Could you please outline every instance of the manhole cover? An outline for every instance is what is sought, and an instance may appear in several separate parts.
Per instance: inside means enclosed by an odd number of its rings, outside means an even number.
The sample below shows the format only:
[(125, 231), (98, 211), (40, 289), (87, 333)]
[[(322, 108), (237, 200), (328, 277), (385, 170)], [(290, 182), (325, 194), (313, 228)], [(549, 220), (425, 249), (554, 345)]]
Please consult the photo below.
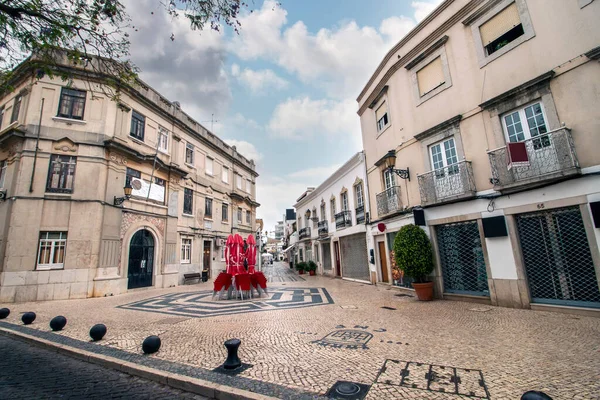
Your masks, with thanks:
[(345, 381), (338, 381), (330, 388), (326, 395), (328, 397), (331, 399), (360, 400), (364, 399), (370, 389), (370, 385), (362, 384), (353, 382)]
[(343, 395), (353, 395), (359, 393), (361, 389), (358, 385), (354, 383), (344, 382), (336, 387), (336, 393)]

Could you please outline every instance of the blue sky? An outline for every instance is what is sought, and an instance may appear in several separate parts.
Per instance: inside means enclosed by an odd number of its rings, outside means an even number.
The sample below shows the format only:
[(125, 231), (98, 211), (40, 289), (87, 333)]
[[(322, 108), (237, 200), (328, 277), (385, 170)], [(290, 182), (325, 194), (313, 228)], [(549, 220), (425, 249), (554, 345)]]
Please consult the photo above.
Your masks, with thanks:
[(240, 19), (242, 25), (239, 36), (227, 29), (219, 33), (211, 31), (192, 32), (184, 20), (170, 20), (161, 12), (149, 13), (157, 8), (155, 0), (129, 0), (126, 4), (138, 31), (132, 34), (132, 59), (141, 69), (141, 77), (171, 100), (180, 102), (184, 110), (210, 130), (212, 113), (214, 117), (213, 133), (237, 147), (242, 154), (255, 159), (260, 176), (257, 181), (257, 199), (261, 204), (257, 217), (264, 218), (267, 230), (273, 230), (275, 223), (308, 186), (317, 186), (362, 147), (356, 97), (386, 52), (435, 7), (442, 0), (381, 0), (375, 3), (362, 0), (285, 0), (279, 4), (270, 0), (257, 0), (251, 5), (253, 13), (245, 12)]

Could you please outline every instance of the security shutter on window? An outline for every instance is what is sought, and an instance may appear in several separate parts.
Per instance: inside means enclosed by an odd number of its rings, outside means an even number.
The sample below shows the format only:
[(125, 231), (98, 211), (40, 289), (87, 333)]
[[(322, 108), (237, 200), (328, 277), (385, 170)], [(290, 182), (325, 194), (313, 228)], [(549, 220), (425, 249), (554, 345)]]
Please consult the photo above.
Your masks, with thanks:
[(483, 44), (483, 46), (486, 46), (521, 23), (516, 3), (513, 3), (507, 7), (488, 21), (480, 26), (480, 32)]
[(445, 82), (441, 59), (442, 58), (438, 57), (430, 63), (423, 68), (417, 72), (417, 77), (420, 95), (422, 96), (440, 85)]
[(378, 121), (385, 115), (387, 111), (387, 107), (385, 101), (376, 111), (376, 121)]

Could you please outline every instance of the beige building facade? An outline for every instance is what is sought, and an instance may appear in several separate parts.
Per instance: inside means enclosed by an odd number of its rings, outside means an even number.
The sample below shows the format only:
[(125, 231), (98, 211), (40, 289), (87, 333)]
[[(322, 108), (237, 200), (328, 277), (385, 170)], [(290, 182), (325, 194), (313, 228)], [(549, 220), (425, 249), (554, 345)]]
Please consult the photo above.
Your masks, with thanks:
[[(556, 308), (589, 312), (600, 307), (600, 255), (597, 248), (600, 242), (600, 175), (599, 136), (600, 128), (600, 26), (596, 23), (600, 10), (600, 1), (488, 0), (445, 0), (385, 56), (358, 98), (371, 204), (370, 249), (374, 249), (378, 281), (408, 287), (411, 283), (390, 269), (390, 252), (396, 232), (405, 224), (418, 222), (431, 237), (436, 254), (435, 285), (437, 297), (466, 299), (489, 304), (521, 308)], [(403, 170), (405, 180), (387, 168), (395, 160), (395, 168)]]
[[(178, 103), (169, 101), (141, 81), (135, 87), (122, 90), (118, 101), (111, 100), (99, 82), (77, 79), (70, 82), (37, 76), (27, 61), (17, 69), (14, 91), (3, 95), (0, 101), (0, 195), (0, 302), (13, 302), (110, 296), (145, 287), (173, 287), (184, 283), (184, 274), (205, 272), (209, 279), (224, 268), (224, 241), (229, 234), (238, 232), (244, 236), (255, 233), (257, 204), (255, 194), (257, 175), (254, 162), (244, 157), (182, 111)], [(126, 186), (131, 188), (131, 197), (124, 196)]]

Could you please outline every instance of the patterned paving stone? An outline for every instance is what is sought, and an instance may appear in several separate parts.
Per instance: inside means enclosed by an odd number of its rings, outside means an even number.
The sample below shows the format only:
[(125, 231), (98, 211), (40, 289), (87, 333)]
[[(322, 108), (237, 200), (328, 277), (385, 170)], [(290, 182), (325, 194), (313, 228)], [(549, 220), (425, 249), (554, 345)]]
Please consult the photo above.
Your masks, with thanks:
[[(225, 340), (238, 337), (242, 342), (239, 352), (242, 362), (253, 365), (235, 377), (227, 377), (229, 385), (250, 385), (279, 393), (276, 397), (292, 398), (289, 393), (310, 393), (324, 395), (336, 381), (348, 381), (371, 385), (367, 399), (446, 399), (469, 398), (471, 392), (483, 398), (476, 377), (467, 371), (481, 371), (491, 399), (518, 399), (526, 390), (543, 390), (554, 398), (595, 399), (600, 391), (600, 319), (554, 313), (491, 307), (485, 312), (476, 311), (473, 303), (447, 301), (419, 302), (413, 297), (398, 297), (399, 291), (388, 286), (375, 286), (318, 276), (304, 276), (305, 281), (290, 281), (269, 283), (272, 294), (287, 289), (319, 292), (324, 302), (318, 306), (272, 307), (256, 312), (219, 312), (198, 317), (194, 307), (180, 313), (173, 304), (167, 313), (151, 311), (153, 299), (189, 299), (212, 290), (211, 282), (168, 289), (140, 290), (116, 297), (9, 305), (11, 312), (5, 323), (20, 325), (21, 312), (35, 311), (38, 319), (28, 328), (61, 340), (75, 340), (99, 351), (114, 352), (138, 361), (217, 379), (208, 374), (226, 359)], [(456, 368), (456, 376), (460, 377), (459, 394), (420, 389), (424, 382), (414, 379), (417, 388), (392, 384), (378, 378), (387, 359), (422, 364), (428, 373), (430, 365)], [(150, 334), (158, 334), (163, 342), (160, 351), (149, 357), (141, 357), (141, 341)], [(96, 323), (105, 323), (109, 329), (106, 338), (99, 343), (89, 343), (88, 331)], [(52, 333), (47, 323), (56, 315), (65, 315), (69, 321), (64, 331)], [(450, 387), (447, 375), (436, 369), (436, 388)], [(276, 263), (272, 269), (274, 276), (290, 275), (289, 266)], [(200, 310), (210, 307), (222, 307), (223, 303), (202, 297)], [(399, 363), (397, 372), (390, 372), (390, 382), (397, 380), (403, 367)], [(335, 333), (340, 331), (360, 331), (368, 334)], [(333, 301), (327, 303), (324, 288)], [(304, 302), (312, 301), (312, 295), (303, 297)], [(326, 341), (340, 346), (322, 345)], [(341, 308), (350, 305), (356, 308)]]

